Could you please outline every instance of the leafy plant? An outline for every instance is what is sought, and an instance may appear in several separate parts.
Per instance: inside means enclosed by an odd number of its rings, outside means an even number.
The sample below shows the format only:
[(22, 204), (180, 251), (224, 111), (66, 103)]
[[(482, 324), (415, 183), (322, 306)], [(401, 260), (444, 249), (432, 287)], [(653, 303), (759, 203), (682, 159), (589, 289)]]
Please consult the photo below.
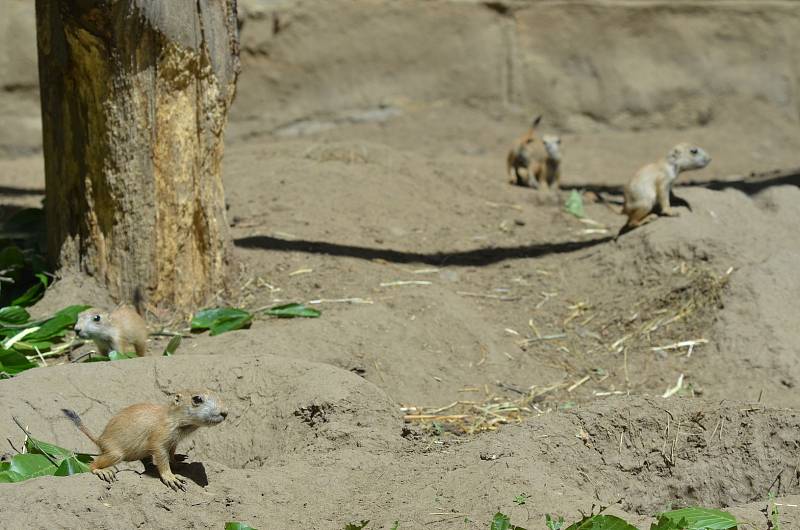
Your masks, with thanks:
[(369, 520), (363, 520), (359, 522), (349, 523), (344, 527), (344, 530), (362, 530), (369, 524)]
[(77, 314), (89, 307), (82, 305), (73, 305), (59, 311), (50, 317), (31, 322), (29, 313), (22, 306), (14, 305), (0, 308), (0, 375), (7, 377), (13, 376), (23, 371), (37, 366), (34, 360), (40, 356), (59, 354), (70, 345), (54, 348), (54, 344), (61, 341), (66, 332), (73, 328), (77, 320)]
[(227, 522), (225, 525), (224, 530), (257, 530), (251, 527), (246, 524), (239, 522)]
[(574, 189), (572, 189), (568, 198), (565, 204), (565, 210), (569, 213), (578, 218), (585, 218), (585, 213), (581, 193)]
[(265, 310), (264, 313), (270, 316), (274, 316), (280, 318), (295, 318), (299, 317), (312, 318), (317, 318), (321, 315), (321, 311), (311, 308), (309, 308), (299, 303), (291, 303), (272, 307)]
[(612, 515), (598, 514), (583, 517), (580, 521), (569, 526), (566, 530), (639, 530), (620, 518)]
[(253, 315), (249, 312), (242, 309), (226, 307), (219, 308), (210, 308), (202, 310), (196, 313), (192, 319), (191, 324), (192, 331), (197, 331), (210, 330), (210, 336), (218, 335), (222, 333), (247, 327), (252, 323)]
[(774, 493), (770, 491), (769, 496), (768, 504), (765, 512), (768, 518), (767, 530), (781, 530), (780, 515), (779, 510), (777, 505), (775, 502), (775, 497)]
[(23, 324), (30, 319), (29, 313), (23, 308), (19, 306), (10, 306), (6, 307), (0, 308), (0, 326), (6, 326), (11, 325), (11, 326)]
[(69, 450), (34, 438), (23, 428), (27, 436), (25, 443), (26, 453), (14, 455), (11, 459), (0, 463), (0, 483), (19, 482), (41, 476), (51, 475), (58, 476), (68, 476), (91, 471), (88, 465), (92, 460), (91, 454), (75, 453)]
[(0, 306), (29, 306), (39, 300), (43, 295), (49, 281), (45, 268), (44, 261), (36, 253), (25, 251), (14, 245), (9, 245), (0, 250)]
[(114, 361), (130, 359), (137, 358), (137, 355), (133, 352), (119, 352), (115, 350), (111, 350), (108, 355), (108, 361)]
[(734, 516), (724, 511), (712, 509), (692, 507), (669, 511), (659, 514), (657, 522), (651, 528), (651, 530), (728, 530), (737, 528), (737, 522)]
[(180, 345), (182, 341), (182, 337), (179, 335), (175, 335), (169, 342), (166, 347), (163, 353), (163, 356), (169, 356), (173, 355)]
[(527, 500), (529, 496), (525, 493), (521, 493), (514, 498), (514, 501), (516, 504), (521, 506), (526, 504), (526, 500)]
[[(249, 327), (255, 315), (244, 309), (228, 307), (215, 307), (201, 310), (194, 315), (191, 322), (191, 331), (199, 331), (210, 330), (210, 335), (218, 335), (226, 332)], [(298, 303), (290, 303), (255, 311), (262, 314), (282, 318), (296, 318), (300, 317), (311, 318), (316, 318), (321, 315), (320, 311), (310, 308)]]
[(14, 350), (8, 349), (0, 348), (0, 377), (11, 377), (25, 370), (37, 367), (37, 365), (31, 361), (25, 356)]
[(509, 516), (506, 515), (498, 511), (493, 517), (492, 522), (491, 520), (490, 530), (525, 530), (524, 528), (516, 525), (511, 524)]
[[(657, 521), (650, 526), (650, 530), (736, 530), (738, 522), (731, 514), (720, 510), (692, 507), (664, 512), (658, 515)], [(579, 521), (569, 526), (565, 530), (637, 530), (637, 528), (616, 516), (599, 513), (585, 516)], [(557, 522), (551, 515), (546, 515), (546, 525), (549, 530), (562, 530), (564, 522), (563, 516)]]

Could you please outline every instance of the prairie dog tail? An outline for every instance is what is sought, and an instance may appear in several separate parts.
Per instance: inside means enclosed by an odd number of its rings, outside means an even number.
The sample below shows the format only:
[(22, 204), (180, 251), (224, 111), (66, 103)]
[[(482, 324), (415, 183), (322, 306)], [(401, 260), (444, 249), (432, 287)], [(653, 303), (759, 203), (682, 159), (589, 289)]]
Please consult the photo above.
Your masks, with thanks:
[(62, 409), (62, 411), (75, 425), (78, 429), (82, 432), (94, 443), (99, 447), (100, 445), (97, 439), (87, 427), (83, 424), (82, 420), (78, 414), (74, 411), (69, 409)]
[(138, 314), (144, 318), (145, 316), (144, 298), (142, 290), (141, 285), (137, 285), (134, 290), (132, 299), (134, 308)]

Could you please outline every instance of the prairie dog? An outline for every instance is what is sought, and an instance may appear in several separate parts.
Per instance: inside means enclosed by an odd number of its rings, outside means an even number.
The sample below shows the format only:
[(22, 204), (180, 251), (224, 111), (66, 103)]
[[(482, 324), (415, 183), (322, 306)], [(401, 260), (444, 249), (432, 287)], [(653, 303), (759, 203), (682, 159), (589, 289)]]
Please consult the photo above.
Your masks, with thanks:
[(624, 202), (623, 213), (627, 215), (628, 219), (620, 234), (639, 226), (648, 215), (658, 208), (660, 215), (674, 216), (678, 214), (670, 207), (670, 193), (674, 182), (682, 171), (696, 170), (706, 167), (712, 159), (702, 148), (686, 143), (680, 143), (673, 147), (665, 158), (641, 168), (624, 188)]
[[(531, 176), (535, 179), (537, 186), (541, 189), (546, 190), (552, 185), (558, 188), (560, 184), (561, 138), (555, 135), (544, 135), (540, 138), (536, 136), (536, 129), (542, 117), (538, 115), (533, 121), (531, 127), (528, 132), (516, 141), (509, 152), (507, 158), (507, 170), (511, 183), (524, 186), (531, 186)], [(520, 174), (520, 169), (524, 169), (524, 174)]]
[(74, 330), (81, 338), (93, 340), (101, 354), (106, 355), (112, 350), (122, 353), (134, 350), (138, 356), (146, 356), (148, 335), (146, 323), (133, 307), (125, 305), (120, 305), (109, 314), (94, 308), (84, 311), (79, 315)]
[(115, 481), (115, 472), (111, 467), (122, 461), (140, 460), (150, 456), (158, 470), (162, 482), (174, 490), (180, 489), (185, 490), (185, 481), (172, 473), (169, 462), (174, 461), (177, 444), (200, 427), (217, 425), (225, 419), (228, 413), (219, 397), (207, 390), (185, 390), (175, 394), (170, 404), (141, 403), (132, 405), (122, 410), (112, 417), (99, 437), (95, 437), (83, 423), (79, 415), (72, 410), (62, 409), (65, 414), (102, 452), (90, 465), (92, 472), (107, 482)]
[(559, 136), (553, 135), (543, 135), (541, 139), (541, 146), (544, 152), (542, 154), (542, 149), (536, 149), (532, 166), (533, 174), (535, 176), (539, 189), (546, 190), (551, 186), (558, 190), (560, 186), (561, 140)]
[[(507, 156), (507, 173), (512, 184), (527, 186), (529, 185), (531, 175), (529, 166), (532, 159), (532, 154), (530, 150), (531, 145), (537, 140), (536, 129), (542, 118), (540, 114), (533, 119), (527, 133), (517, 139), (512, 146)], [(526, 173), (522, 176), (519, 171), (522, 168)]]

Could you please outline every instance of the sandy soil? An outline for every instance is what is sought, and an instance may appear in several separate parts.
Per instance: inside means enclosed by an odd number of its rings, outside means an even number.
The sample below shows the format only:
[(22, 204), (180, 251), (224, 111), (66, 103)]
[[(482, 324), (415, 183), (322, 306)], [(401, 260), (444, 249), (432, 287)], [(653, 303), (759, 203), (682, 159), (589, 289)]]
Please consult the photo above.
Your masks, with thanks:
[[(363, 95), (348, 91), (357, 81), (353, 64), (328, 60), (333, 53), (361, 63), (365, 78), (386, 80), (389, 73), (356, 35), (320, 51), (318, 40), (295, 48), (303, 34), (327, 35), (326, 10), (316, 14), (307, 2), (244, 2), (244, 72), (227, 139), (224, 175), (240, 285), (230, 303), (252, 308), (288, 301), (322, 300), (320, 320), (257, 320), (249, 330), (186, 339), (175, 357), (35, 369), (0, 384), (6, 415), (0, 415), (0, 438), (21, 439), (10, 415), (21, 417), (40, 438), (86, 451), (91, 444), (59, 413), (72, 406), (97, 430), (122, 406), (190, 386), (206, 386), (222, 394), (232, 412), (224, 424), (200, 431), (178, 451), (189, 455), (176, 471), (190, 480), (187, 493), (174, 493), (134, 462), (111, 487), (92, 476), (48, 477), (3, 487), (0, 517), (8, 527), (220, 528), (226, 520), (241, 520), (263, 529), (293, 525), (332, 530), (363, 518), (382, 528), (483, 528), (498, 509), (526, 528), (542, 528), (545, 512), (573, 518), (601, 503), (643, 527), (659, 509), (697, 504), (728, 509), (757, 528), (767, 527), (763, 509), (770, 491), (790, 505), (800, 501), (797, 449), (800, 445), (799, 297), (798, 172), (750, 182), (750, 172), (800, 167), (799, 70), (785, 70), (783, 51), (759, 68), (763, 76), (784, 71), (787, 87), (738, 82), (739, 70), (705, 86), (720, 95), (680, 107), (688, 93), (609, 81), (605, 90), (631, 93), (628, 85), (640, 87), (637, 113), (608, 102), (594, 110), (582, 108), (589, 94), (567, 85), (544, 100), (544, 131), (561, 133), (564, 147), (564, 192), (548, 194), (507, 184), (503, 171), (505, 150), (526, 124), (532, 103), (517, 95), (518, 85), (491, 94), (480, 71), (471, 83), (437, 81), (428, 74), (452, 58), (443, 50), (416, 70), (402, 53), (391, 57), (398, 69), (419, 72), (418, 77), (398, 75), (394, 85), (360, 85)], [(623, 219), (616, 211), (620, 185), (637, 169), (683, 139), (703, 146), (714, 158), (708, 169), (685, 175), (676, 190), (679, 218), (661, 218), (614, 241)], [(381, 54), (410, 31), (426, 32), (453, 9), (466, 17), (460, 28), (443, 30), (448, 43), (469, 43), (472, 61), (492, 62), (488, 50), (504, 41), (509, 21), (531, 25), (534, 3), (512, 3), (512, 15), (466, 2), (438, 2), (416, 28), (411, 12), (376, 1), (368, 10), (343, 1), (342, 16), (358, 27), (380, 8), (380, 27), (397, 24)], [(517, 399), (530, 389), (542, 393), (524, 422), (466, 437), (403, 421), (402, 407), (442, 407), (459, 400)], [(646, 9), (605, 2), (587, 7), (583, 23), (624, 8), (630, 56), (615, 47), (620, 75), (643, 68), (635, 52), (650, 60), (665, 56), (639, 30), (648, 23), (683, 37), (675, 55), (692, 40), (677, 22), (697, 3), (649, 3)], [(3, 144), (10, 155), (0, 159), (1, 216), (41, 203), (43, 182), (41, 154), (23, 138)], [(800, 19), (789, 2), (764, 2), (756, 23), (707, 61), (721, 71), (733, 53), (744, 65), (786, 33), (771, 31)], [(89, 277), (63, 276), (33, 310), (42, 314), (72, 303), (111, 304)], [(692, 21), (728, 43), (723, 27), (753, 13), (753, 3), (735, 3)], [(557, 52), (520, 53), (510, 60), (518, 70), (558, 65)], [(562, 210), (569, 189), (584, 189), (589, 226)], [(786, 528), (800, 527), (798, 512), (786, 507), (781, 518)], [(608, 80), (615, 63), (609, 59), (588, 76)], [(706, 339), (695, 348), (658, 349), (680, 341)], [(660, 396), (682, 376), (683, 389), (668, 399)], [(557, 11), (549, 22), (575, 31)], [(512, 501), (521, 492), (531, 496), (523, 507)], [(578, 76), (592, 63), (570, 63)], [(520, 39), (515, 50), (539, 46)], [(675, 58), (675, 72), (690, 68)], [(295, 88), (297, 103), (285, 104)], [(329, 302), (355, 298), (364, 303)]]

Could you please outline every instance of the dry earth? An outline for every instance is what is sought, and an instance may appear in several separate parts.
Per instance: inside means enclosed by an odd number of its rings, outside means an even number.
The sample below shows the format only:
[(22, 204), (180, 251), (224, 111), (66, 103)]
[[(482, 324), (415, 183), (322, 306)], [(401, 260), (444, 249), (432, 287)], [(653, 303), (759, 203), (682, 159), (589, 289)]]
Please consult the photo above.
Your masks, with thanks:
[[(243, 73), (227, 136), (225, 183), (241, 285), (231, 302), (252, 308), (288, 301), (322, 300), (320, 320), (257, 320), (249, 330), (187, 339), (175, 357), (35, 369), (1, 383), (0, 438), (21, 439), (10, 415), (18, 415), (41, 438), (86, 451), (91, 445), (59, 412), (73, 406), (95, 430), (122, 406), (190, 386), (207, 386), (224, 395), (232, 412), (223, 425), (201, 431), (182, 449), (189, 457), (176, 471), (190, 479), (187, 493), (173, 493), (135, 463), (111, 487), (88, 475), (3, 485), (0, 517), (8, 528), (221, 528), (226, 520), (243, 520), (259, 528), (342, 528), (346, 522), (371, 518), (373, 528), (484, 528), (498, 509), (526, 528), (543, 528), (543, 513), (561, 513), (571, 520), (600, 503), (644, 527), (649, 515), (668, 507), (699, 504), (728, 509), (757, 528), (768, 527), (762, 510), (771, 491), (788, 505), (800, 502), (800, 405), (798, 233), (798, 170), (750, 180), (749, 173), (800, 167), (800, 66), (797, 62), (800, 7), (796, 2), (487, 2), (241, 1)], [(0, 216), (41, 203), (42, 187), (32, 10), (26, 1), (8, 1), (13, 15), (0, 29), (0, 90)], [(708, 169), (686, 175), (677, 190), (679, 218), (661, 218), (614, 241), (623, 220), (615, 211), (620, 186), (638, 168), (683, 139), (702, 145), (714, 158)], [(504, 152), (534, 111), (545, 114), (543, 129), (563, 135), (565, 192), (547, 195), (507, 184), (503, 172)], [(441, 407), (456, 401), (519, 400), (531, 390), (537, 397), (524, 421), (490, 432), (458, 436), (448, 427), (404, 423), (401, 407)], [(40, 315), (72, 303), (111, 304), (89, 277), (63, 276), (34, 310)], [(589, 226), (562, 210), (569, 189), (584, 189)], [(785, 528), (800, 528), (800, 511), (787, 506), (781, 514)], [(707, 341), (691, 350), (657, 348), (699, 338)], [(669, 399), (660, 396), (683, 375), (683, 388)], [(512, 502), (520, 492), (531, 496), (523, 507)], [(329, 302), (354, 297), (366, 303)]]

